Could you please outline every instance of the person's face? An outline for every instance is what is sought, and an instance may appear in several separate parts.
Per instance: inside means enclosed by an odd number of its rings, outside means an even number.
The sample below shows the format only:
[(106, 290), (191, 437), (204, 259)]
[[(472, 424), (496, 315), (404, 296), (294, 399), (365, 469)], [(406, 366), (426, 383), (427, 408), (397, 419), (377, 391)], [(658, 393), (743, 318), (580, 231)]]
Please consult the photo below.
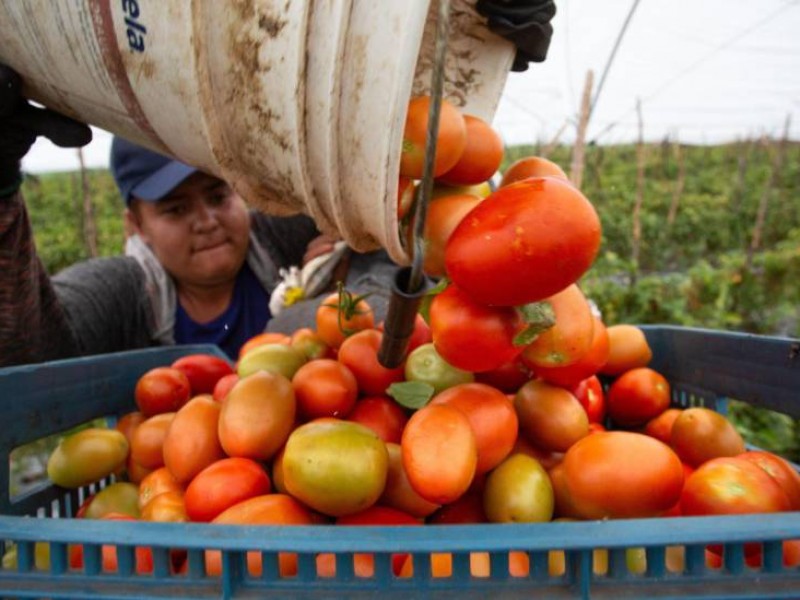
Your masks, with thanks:
[(181, 285), (214, 286), (234, 280), (246, 257), (249, 242), (250, 218), (245, 202), (222, 180), (197, 172), (181, 184), (167, 197), (157, 202), (134, 200), (126, 214), (128, 224), (150, 247), (167, 272)]

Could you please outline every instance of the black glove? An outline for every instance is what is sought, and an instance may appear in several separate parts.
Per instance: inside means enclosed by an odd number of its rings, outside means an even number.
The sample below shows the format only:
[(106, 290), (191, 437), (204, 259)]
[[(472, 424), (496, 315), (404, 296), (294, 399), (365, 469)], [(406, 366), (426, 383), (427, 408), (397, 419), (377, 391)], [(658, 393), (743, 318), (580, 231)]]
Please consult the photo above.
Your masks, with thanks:
[(0, 64), (0, 197), (6, 197), (16, 192), (21, 182), (20, 162), (39, 135), (43, 135), (60, 147), (78, 147), (88, 144), (92, 138), (91, 129), (86, 125), (47, 109), (36, 108), (28, 103), (21, 95), (21, 79), (15, 71), (6, 65)]
[(529, 62), (543, 62), (546, 57), (553, 31), (550, 23), (556, 12), (554, 0), (478, 0), (475, 7), (479, 13), (488, 19), (488, 26), (490, 30), (515, 44), (517, 51), (512, 68), (513, 71), (519, 72), (527, 70)]

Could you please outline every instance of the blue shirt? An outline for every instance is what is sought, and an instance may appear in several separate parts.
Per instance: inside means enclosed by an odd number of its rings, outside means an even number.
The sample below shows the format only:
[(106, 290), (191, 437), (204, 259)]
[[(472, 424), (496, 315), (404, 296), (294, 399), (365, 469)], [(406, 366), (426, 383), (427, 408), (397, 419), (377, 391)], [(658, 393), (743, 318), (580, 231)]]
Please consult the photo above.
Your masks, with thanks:
[(237, 277), (230, 304), (220, 316), (207, 323), (199, 323), (191, 319), (179, 302), (176, 313), (174, 336), (177, 344), (204, 343), (216, 344), (233, 360), (237, 359), (240, 348), (249, 338), (263, 332), (271, 315), (269, 308), (269, 296), (246, 262)]

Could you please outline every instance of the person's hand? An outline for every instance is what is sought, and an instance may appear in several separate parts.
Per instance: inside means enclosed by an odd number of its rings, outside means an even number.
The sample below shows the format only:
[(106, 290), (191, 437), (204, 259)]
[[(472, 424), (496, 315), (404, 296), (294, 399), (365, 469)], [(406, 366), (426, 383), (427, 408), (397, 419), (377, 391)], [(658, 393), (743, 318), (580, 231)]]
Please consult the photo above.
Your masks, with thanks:
[(337, 237), (325, 234), (322, 234), (315, 238), (309, 242), (303, 257), (303, 265), (305, 265), (315, 258), (332, 252), (336, 243), (341, 240)]
[(27, 102), (21, 95), (21, 78), (14, 70), (4, 64), (0, 64), (0, 197), (8, 196), (16, 192), (21, 181), (20, 162), (39, 135), (45, 136), (60, 147), (78, 147), (88, 144), (92, 138), (91, 129), (86, 125), (47, 109), (36, 108)]
[(553, 31), (550, 22), (555, 15), (556, 9), (553, 0), (478, 0), (476, 7), (477, 11), (488, 20), (487, 24), (490, 30), (514, 43), (517, 50), (512, 70), (519, 72), (527, 70), (529, 62), (543, 62), (546, 57)]

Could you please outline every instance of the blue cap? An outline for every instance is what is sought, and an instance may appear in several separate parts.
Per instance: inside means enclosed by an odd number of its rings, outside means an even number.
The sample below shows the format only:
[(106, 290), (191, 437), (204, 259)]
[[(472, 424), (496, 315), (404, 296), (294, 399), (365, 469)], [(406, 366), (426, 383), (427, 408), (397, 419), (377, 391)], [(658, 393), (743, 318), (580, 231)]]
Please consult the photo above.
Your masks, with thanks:
[(157, 153), (116, 136), (112, 139), (110, 165), (113, 176), (127, 207), (134, 197), (145, 201), (154, 202), (160, 201), (198, 169)]

